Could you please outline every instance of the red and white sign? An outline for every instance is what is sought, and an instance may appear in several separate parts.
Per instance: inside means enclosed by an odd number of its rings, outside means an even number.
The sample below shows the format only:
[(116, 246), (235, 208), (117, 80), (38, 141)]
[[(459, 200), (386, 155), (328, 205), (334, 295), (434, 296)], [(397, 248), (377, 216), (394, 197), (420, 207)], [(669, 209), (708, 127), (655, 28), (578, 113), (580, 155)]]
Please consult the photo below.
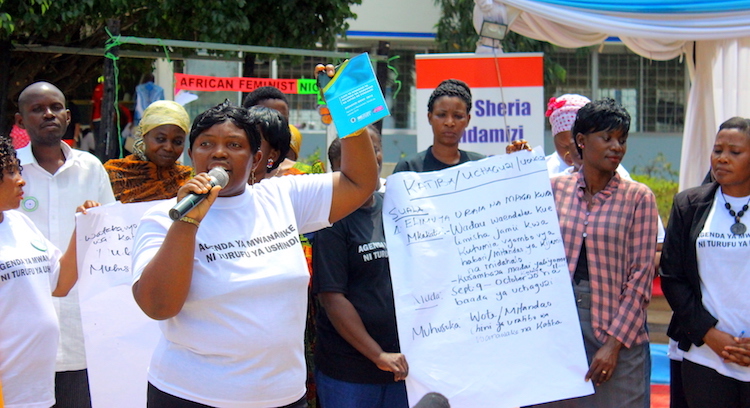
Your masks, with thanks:
[(422, 54), (416, 56), (417, 118), (417, 148), (420, 152), (433, 144), (433, 134), (427, 118), (427, 104), (432, 91), (444, 80), (450, 78), (460, 79), (468, 84), (472, 91), (473, 103), (470, 122), (465, 131), (459, 147), (463, 150), (474, 151), (487, 155), (504, 154), (506, 146), (514, 140), (526, 139), (532, 147), (543, 146), (545, 111), (543, 92), (543, 55), (539, 53), (508, 53), (499, 55), (469, 54)]
[(269, 86), (276, 87), (284, 93), (291, 94), (298, 94), (298, 80), (294, 79), (281, 79), (259, 78), (237, 77), (216, 77), (175, 73), (175, 91), (183, 90), (202, 91), (226, 91), (251, 92), (257, 88), (265, 86)]

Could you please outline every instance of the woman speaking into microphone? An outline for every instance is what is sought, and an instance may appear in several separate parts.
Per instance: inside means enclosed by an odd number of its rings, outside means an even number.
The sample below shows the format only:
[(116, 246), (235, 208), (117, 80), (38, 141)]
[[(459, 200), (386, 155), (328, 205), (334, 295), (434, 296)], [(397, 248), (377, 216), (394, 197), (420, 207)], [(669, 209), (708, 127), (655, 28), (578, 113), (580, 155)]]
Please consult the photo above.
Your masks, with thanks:
[[(147, 315), (160, 321), (162, 336), (153, 356), (148, 373), (148, 407), (304, 407), (306, 373), (303, 344), (309, 276), (298, 236), (327, 226), (357, 209), (376, 189), (377, 171), (373, 148), (369, 137), (356, 137), (357, 133), (342, 140), (341, 172), (295, 177), (274, 178), (249, 186), (247, 182), (252, 171), (259, 165), (261, 135), (289, 131), (288, 123), (277, 111), (257, 106), (249, 110), (225, 102), (199, 115), (191, 128), (189, 153), (198, 175), (179, 189), (177, 201), (189, 194), (209, 195), (175, 222), (167, 215), (175, 200), (155, 206), (143, 217), (135, 240), (133, 259), (134, 275), (133, 292), (137, 303)], [(225, 187), (211, 186), (207, 172), (216, 167), (223, 167), (230, 177)]]

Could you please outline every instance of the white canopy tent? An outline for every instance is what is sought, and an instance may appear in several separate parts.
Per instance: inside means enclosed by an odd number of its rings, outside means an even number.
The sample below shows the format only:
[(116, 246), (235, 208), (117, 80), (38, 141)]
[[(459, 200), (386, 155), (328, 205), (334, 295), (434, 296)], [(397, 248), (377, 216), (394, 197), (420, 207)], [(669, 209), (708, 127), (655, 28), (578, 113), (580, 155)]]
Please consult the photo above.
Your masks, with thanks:
[(686, 113), (681, 157), (680, 190), (699, 185), (710, 166), (710, 153), (719, 124), (733, 116), (750, 117), (750, 0), (662, 0), (658, 3), (644, 0), (546, 0), (476, 0), (478, 8), (484, 11), (501, 8), (509, 23), (509, 29), (528, 37), (549, 42), (562, 47), (573, 48), (601, 44), (608, 36), (616, 36), (634, 52), (649, 59), (666, 60), (684, 55), (689, 69), (691, 84)]

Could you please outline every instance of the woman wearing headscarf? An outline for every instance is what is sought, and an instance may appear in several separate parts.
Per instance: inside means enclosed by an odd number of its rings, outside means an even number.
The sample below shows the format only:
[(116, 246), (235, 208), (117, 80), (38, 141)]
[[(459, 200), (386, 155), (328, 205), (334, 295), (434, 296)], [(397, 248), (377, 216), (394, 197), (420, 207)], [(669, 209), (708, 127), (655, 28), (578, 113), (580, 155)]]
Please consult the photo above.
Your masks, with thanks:
[(747, 215), (750, 199), (750, 120), (734, 117), (721, 124), (711, 154), (711, 167), (715, 181), (683, 191), (675, 196), (664, 244), (661, 262), (662, 286), (665, 296), (674, 312), (667, 333), (684, 353), (681, 366), (682, 384), (687, 405), (691, 407), (750, 407), (750, 361), (747, 357), (750, 301), (746, 291), (750, 281), (750, 264), (747, 259), (750, 236), (747, 232), (748, 219)]
[(186, 135), (190, 127), (190, 119), (184, 108), (178, 103), (171, 101), (157, 101), (147, 107), (137, 129), (133, 154), (121, 159), (110, 160), (104, 164), (109, 176), (116, 199), (123, 203), (150, 201), (175, 197), (179, 188), (192, 177), (192, 169), (187, 166), (179, 165), (177, 161), (184, 149)]
[(549, 119), (552, 131), (554, 147), (556, 151), (546, 157), (547, 168), (550, 176), (556, 175), (561, 173), (570, 167), (575, 165), (574, 159), (578, 157), (578, 167), (580, 167), (580, 158), (574, 148), (575, 144), (571, 131), (578, 110), (591, 101), (587, 97), (576, 94), (565, 94), (558, 97), (552, 97), (548, 102), (547, 110), (545, 114)]

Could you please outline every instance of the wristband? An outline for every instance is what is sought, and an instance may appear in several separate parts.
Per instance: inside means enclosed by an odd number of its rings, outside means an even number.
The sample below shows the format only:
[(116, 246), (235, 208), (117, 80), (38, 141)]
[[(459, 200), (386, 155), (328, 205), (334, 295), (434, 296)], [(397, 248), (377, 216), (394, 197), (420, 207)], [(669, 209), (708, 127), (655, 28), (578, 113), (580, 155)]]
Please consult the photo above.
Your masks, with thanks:
[(343, 137), (342, 139), (345, 138), (356, 137), (362, 135), (367, 130), (366, 126), (365, 128), (360, 129), (350, 134)]
[(179, 221), (194, 225), (199, 228), (200, 222), (190, 217), (184, 216), (177, 221)]

